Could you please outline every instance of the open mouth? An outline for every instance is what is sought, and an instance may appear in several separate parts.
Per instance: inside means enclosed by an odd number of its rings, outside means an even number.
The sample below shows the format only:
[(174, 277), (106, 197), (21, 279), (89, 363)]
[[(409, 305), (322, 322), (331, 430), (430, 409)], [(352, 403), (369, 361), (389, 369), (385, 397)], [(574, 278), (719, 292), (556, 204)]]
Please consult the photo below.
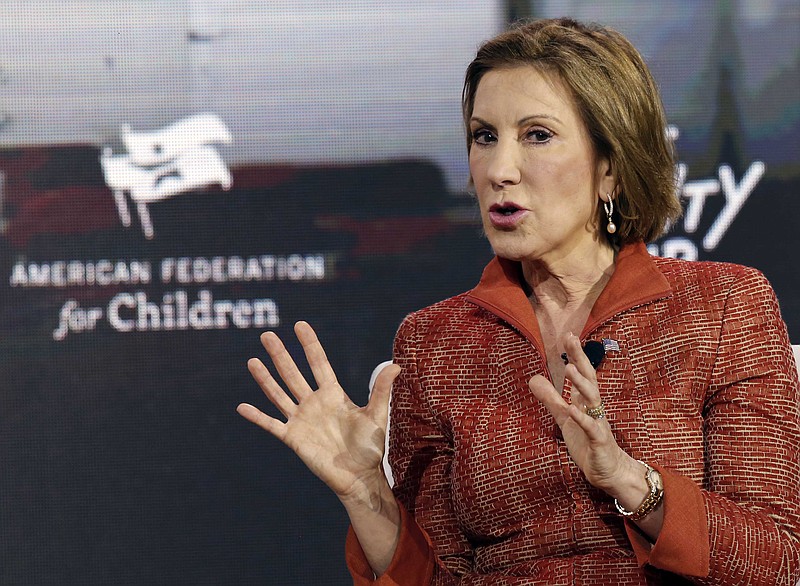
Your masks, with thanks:
[(526, 216), (528, 210), (512, 202), (493, 203), (489, 209), (488, 218), (491, 224), (496, 228), (502, 230), (511, 230), (521, 223)]
[(491, 206), (489, 211), (495, 213), (505, 216), (509, 216), (515, 214), (513, 213), (519, 212), (522, 208), (512, 203), (508, 203), (504, 204), (494, 204)]

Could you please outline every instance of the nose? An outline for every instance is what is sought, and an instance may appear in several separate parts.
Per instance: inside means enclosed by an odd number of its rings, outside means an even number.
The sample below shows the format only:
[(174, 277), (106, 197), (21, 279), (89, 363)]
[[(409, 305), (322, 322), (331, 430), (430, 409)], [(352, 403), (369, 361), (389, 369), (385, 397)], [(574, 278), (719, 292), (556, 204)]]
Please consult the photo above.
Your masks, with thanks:
[(487, 178), (495, 188), (500, 188), (519, 183), (521, 178), (520, 173), (518, 146), (516, 142), (509, 140), (505, 141), (499, 140), (491, 150), (486, 170), (487, 174)]

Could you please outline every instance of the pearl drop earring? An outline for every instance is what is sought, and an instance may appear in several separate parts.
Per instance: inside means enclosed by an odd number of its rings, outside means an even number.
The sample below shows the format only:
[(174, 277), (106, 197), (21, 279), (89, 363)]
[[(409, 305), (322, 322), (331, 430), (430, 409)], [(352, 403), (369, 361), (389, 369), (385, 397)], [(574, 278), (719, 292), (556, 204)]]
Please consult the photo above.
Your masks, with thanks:
[(607, 216), (608, 221), (606, 229), (609, 234), (613, 234), (616, 232), (617, 228), (613, 221), (612, 217), (614, 210), (613, 196), (607, 193), (608, 202), (603, 201), (603, 205)]

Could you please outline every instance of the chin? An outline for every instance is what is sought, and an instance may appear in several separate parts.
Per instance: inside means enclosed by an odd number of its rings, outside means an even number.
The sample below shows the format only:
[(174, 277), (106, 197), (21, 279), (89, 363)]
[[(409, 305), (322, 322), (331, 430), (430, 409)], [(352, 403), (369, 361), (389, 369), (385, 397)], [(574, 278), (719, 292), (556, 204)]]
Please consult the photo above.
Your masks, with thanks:
[(495, 255), (501, 258), (511, 261), (519, 262), (530, 261), (534, 261), (538, 258), (536, 254), (530, 253), (524, 253), (514, 250), (503, 250), (493, 249)]
[(488, 240), (495, 255), (510, 260), (515, 261), (532, 260), (538, 257), (537, 251), (529, 240), (508, 234), (500, 233), (498, 234), (496, 230), (495, 233), (488, 236)]

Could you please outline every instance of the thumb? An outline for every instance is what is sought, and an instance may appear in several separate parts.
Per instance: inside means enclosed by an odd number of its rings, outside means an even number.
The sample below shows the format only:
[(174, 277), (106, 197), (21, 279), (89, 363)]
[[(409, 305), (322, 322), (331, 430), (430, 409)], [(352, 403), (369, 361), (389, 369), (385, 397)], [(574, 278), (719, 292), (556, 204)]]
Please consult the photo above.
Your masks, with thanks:
[(393, 382), (399, 374), (401, 370), (399, 366), (390, 362), (379, 365), (380, 370), (376, 377), (366, 409), (371, 418), (375, 419), (378, 424), (385, 428), (388, 422), (388, 414), (391, 392)]

